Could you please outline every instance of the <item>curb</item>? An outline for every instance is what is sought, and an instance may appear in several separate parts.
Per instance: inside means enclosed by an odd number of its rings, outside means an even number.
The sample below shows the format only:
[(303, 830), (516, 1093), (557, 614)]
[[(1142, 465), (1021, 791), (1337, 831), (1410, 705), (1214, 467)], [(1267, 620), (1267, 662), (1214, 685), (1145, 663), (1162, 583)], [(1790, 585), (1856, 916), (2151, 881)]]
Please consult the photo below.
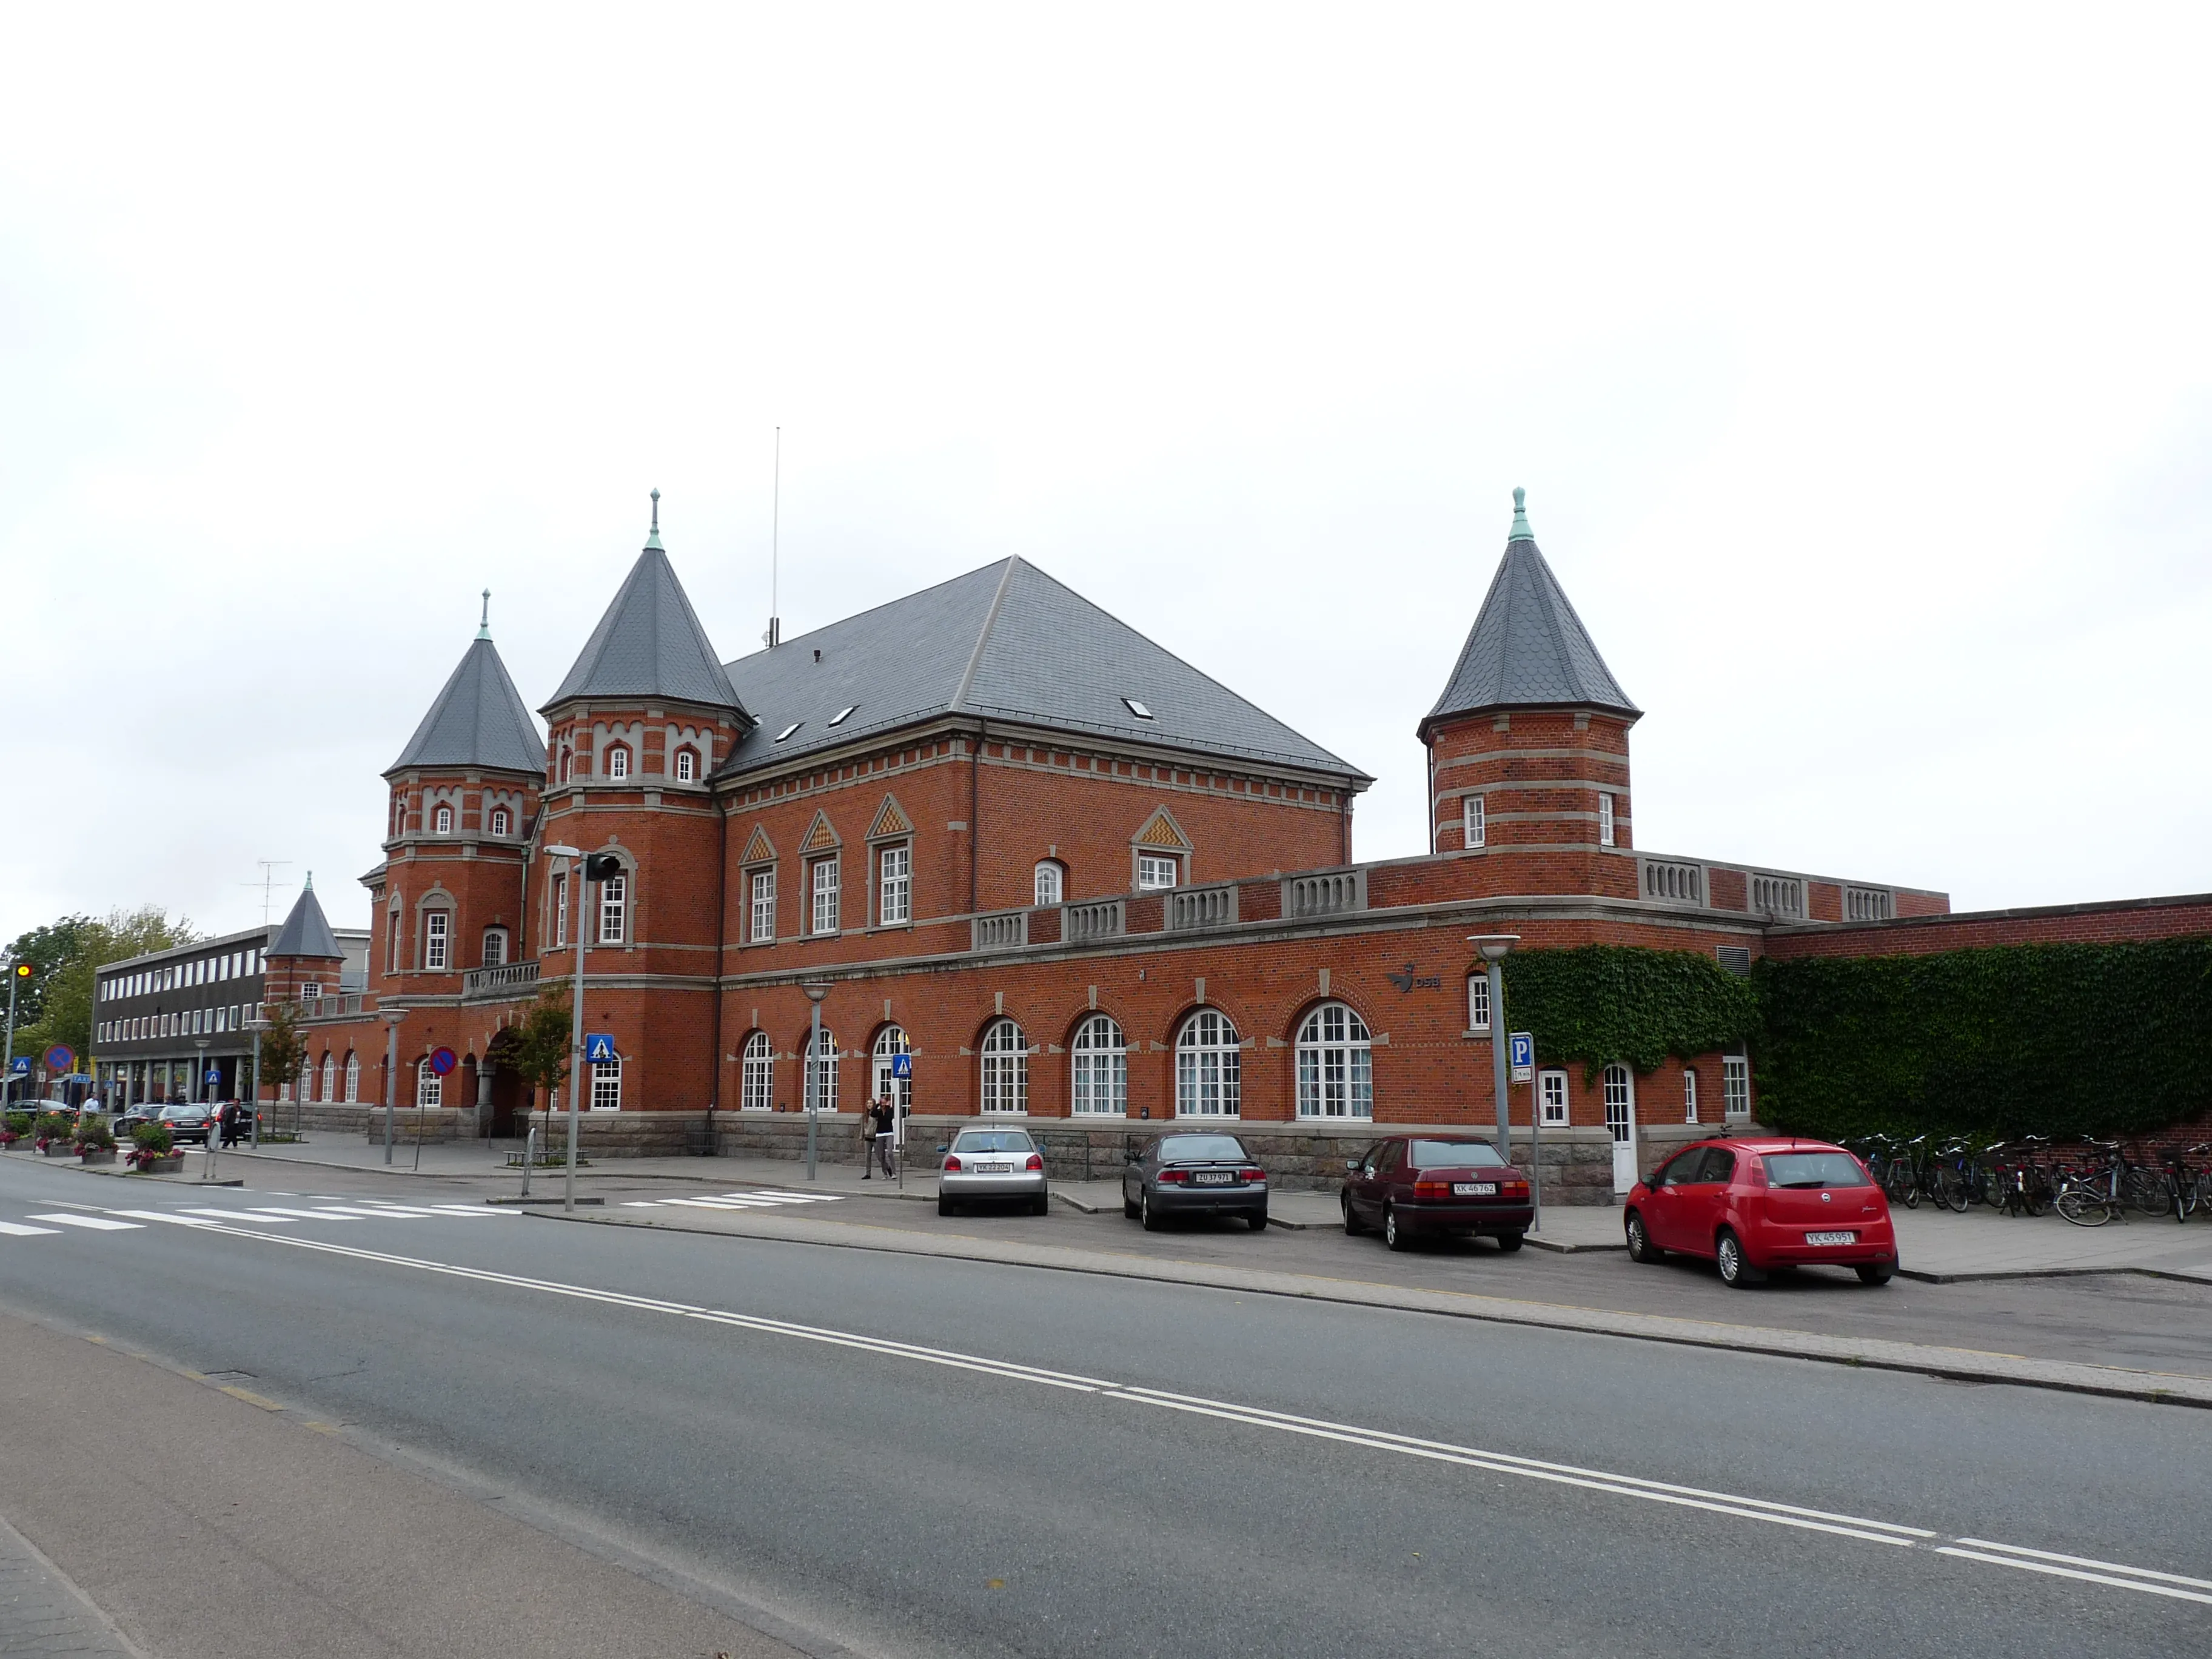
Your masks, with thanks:
[(2139, 1370), (1877, 1339), (1832, 1336), (1782, 1328), (1732, 1325), (1664, 1316), (1630, 1314), (1479, 1295), (1050, 1247), (1011, 1245), (896, 1231), (852, 1224), (748, 1218), (716, 1227), (684, 1221), (524, 1212), (536, 1218), (944, 1258), (1212, 1288), (1796, 1359), (1979, 1382), (2004, 1383), (2147, 1402), (2212, 1409), (2212, 1376)]

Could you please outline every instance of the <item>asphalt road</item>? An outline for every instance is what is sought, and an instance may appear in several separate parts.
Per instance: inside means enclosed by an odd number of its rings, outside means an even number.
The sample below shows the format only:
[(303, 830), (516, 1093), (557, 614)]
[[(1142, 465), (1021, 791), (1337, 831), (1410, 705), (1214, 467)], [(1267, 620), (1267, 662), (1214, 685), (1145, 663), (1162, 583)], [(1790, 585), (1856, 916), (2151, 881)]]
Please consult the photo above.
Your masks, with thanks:
[[(11, 1162), (0, 1165), (0, 1222), (51, 1231), (0, 1237), (0, 1307), (210, 1372), (480, 1484), (513, 1512), (544, 1515), (860, 1651), (891, 1654), (1480, 1653), (1828, 1655), (2109, 1647), (2145, 1655), (2203, 1653), (2212, 1591), (2144, 1573), (2212, 1581), (2212, 1421), (2187, 1410), (1164, 1285), (964, 1262), (480, 1215), (314, 1217), (96, 1231), (32, 1218), (196, 1200)], [(198, 1195), (206, 1207), (334, 1207), (262, 1193)], [(2125, 1565), (2124, 1572), (2016, 1553), (2025, 1549)], [(395, 1203), (425, 1202), (421, 1186), (385, 1189)]]

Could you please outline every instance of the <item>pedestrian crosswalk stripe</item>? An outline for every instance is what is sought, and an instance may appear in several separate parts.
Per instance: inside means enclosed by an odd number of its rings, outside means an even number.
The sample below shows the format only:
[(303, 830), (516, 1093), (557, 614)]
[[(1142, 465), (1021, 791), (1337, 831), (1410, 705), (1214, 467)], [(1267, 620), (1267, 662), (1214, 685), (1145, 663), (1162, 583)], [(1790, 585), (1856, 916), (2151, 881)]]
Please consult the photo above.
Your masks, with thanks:
[(26, 1237), (56, 1234), (58, 1229), (0, 1222), (0, 1236), (16, 1237)]
[(48, 1222), (94, 1231), (136, 1230), (142, 1224), (134, 1221), (122, 1221), (98, 1216), (53, 1213), (33, 1215), (27, 1219), (35, 1222)]
[(824, 1193), (802, 1194), (765, 1189), (728, 1193), (719, 1196), (691, 1196), (625, 1201), (623, 1207), (657, 1207), (662, 1206), (725, 1211), (753, 1211), (779, 1209), (793, 1206), (841, 1201), (847, 1194)]

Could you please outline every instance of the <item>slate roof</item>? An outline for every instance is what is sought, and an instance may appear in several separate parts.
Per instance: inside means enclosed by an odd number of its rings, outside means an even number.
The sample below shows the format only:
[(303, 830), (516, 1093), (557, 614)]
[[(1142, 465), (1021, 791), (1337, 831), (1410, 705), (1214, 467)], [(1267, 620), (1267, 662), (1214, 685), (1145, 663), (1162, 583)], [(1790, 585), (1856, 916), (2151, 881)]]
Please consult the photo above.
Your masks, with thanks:
[(345, 953), (336, 939), (313, 889), (311, 878), (265, 952), (271, 957), (301, 957), (313, 958), (342, 958)]
[(664, 698), (745, 712), (655, 534), (649, 541), (568, 673), (543, 711), (574, 698), (627, 697)]
[(545, 750), (534, 722), (489, 636), (482, 634), (471, 645), (402, 753), (385, 775), (410, 768), (478, 768), (542, 773), (547, 762)]
[[(759, 722), (721, 769), (725, 776), (782, 764), (806, 752), (941, 714), (969, 714), (1247, 761), (1294, 765), (1365, 782), (1367, 775), (1291, 729), (1021, 558), (1013, 556), (727, 664), (728, 678)], [(1137, 717), (1124, 697), (1147, 707), (1152, 718)], [(799, 728), (781, 744), (776, 736), (797, 721)], [(829, 722), (848, 706), (854, 712), (836, 726)]]
[(1514, 526), (1492, 583), (1443, 694), (1420, 726), (1423, 737), (1439, 719), (1489, 708), (1538, 706), (1590, 708), (1641, 716), (1609, 671), (1533, 538), (1522, 507), (1522, 491), (1516, 489)]

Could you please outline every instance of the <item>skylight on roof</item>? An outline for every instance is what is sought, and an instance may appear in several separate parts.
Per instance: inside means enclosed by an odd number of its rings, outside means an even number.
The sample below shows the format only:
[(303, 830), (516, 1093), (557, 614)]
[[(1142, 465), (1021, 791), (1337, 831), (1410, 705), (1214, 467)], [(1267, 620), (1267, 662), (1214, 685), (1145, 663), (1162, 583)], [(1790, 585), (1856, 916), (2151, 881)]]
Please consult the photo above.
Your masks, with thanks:
[(779, 732), (773, 742), (781, 743), (787, 739), (800, 728), (804, 721), (794, 721)]
[(837, 726), (856, 710), (857, 705), (846, 706), (826, 723), (831, 727)]
[(1152, 720), (1155, 717), (1145, 703), (1134, 698), (1125, 696), (1121, 700), (1134, 716), (1143, 720)]

